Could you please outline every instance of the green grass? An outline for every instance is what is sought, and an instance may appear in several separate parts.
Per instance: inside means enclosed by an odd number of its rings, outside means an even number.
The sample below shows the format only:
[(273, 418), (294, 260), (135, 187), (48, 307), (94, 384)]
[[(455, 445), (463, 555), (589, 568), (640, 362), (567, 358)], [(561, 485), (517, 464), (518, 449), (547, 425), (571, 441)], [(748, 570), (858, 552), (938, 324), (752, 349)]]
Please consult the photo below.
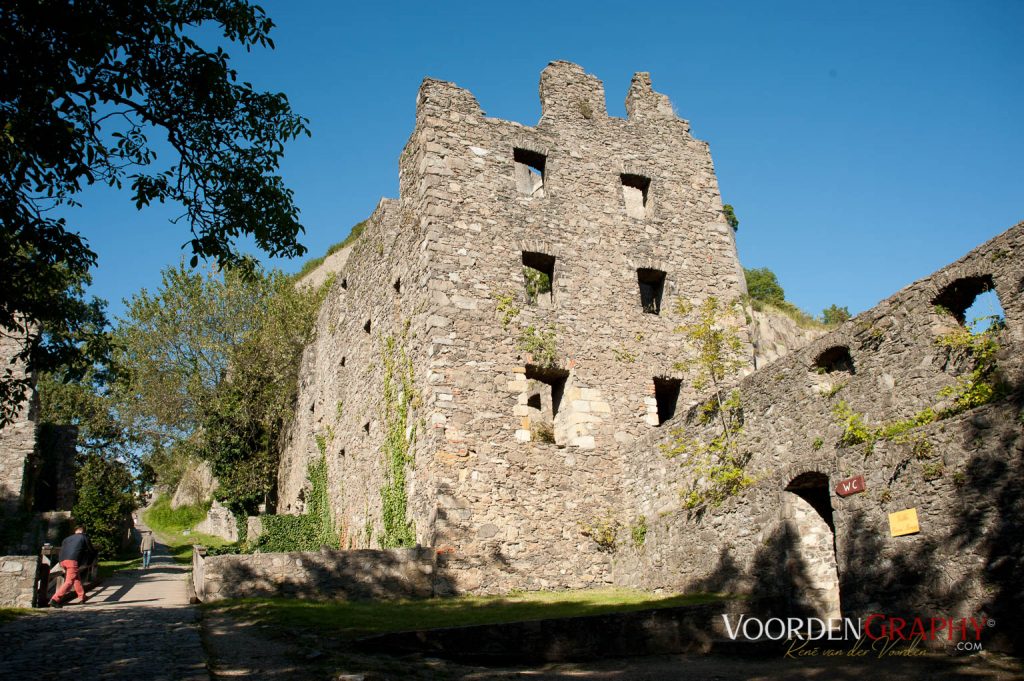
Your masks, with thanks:
[(168, 547), (169, 552), (176, 562), (184, 564), (191, 564), (193, 545), (200, 545), (210, 547), (221, 546), (231, 543), (219, 537), (195, 532), (185, 535), (180, 532), (174, 533), (156, 532), (157, 538)]
[(709, 603), (726, 599), (731, 596), (714, 594), (659, 595), (628, 589), (615, 588), (579, 591), (513, 593), (505, 596), (467, 596), (418, 600), (384, 601), (322, 602), (275, 598), (225, 600), (207, 604), (206, 608), (271, 626), (314, 630), (347, 639), (388, 632), (501, 623), (623, 612)]
[(220, 546), (230, 543), (219, 537), (191, 531), (193, 527), (205, 518), (211, 503), (206, 503), (171, 509), (169, 498), (165, 496), (158, 499), (142, 513), (142, 519), (154, 532), (161, 543), (166, 544), (172, 557), (179, 563), (188, 564), (192, 562), (192, 544), (200, 544), (206, 546)]
[(189, 530), (205, 518), (213, 502), (208, 502), (180, 507), (176, 509), (171, 508), (171, 498), (165, 495), (160, 497), (149, 507), (143, 513), (143, 519), (146, 524), (155, 531), (165, 533), (179, 533), (185, 530)]
[(116, 572), (122, 570), (133, 569), (141, 567), (142, 559), (140, 554), (132, 549), (119, 554), (114, 558), (99, 561), (99, 576), (101, 580), (107, 579)]
[(788, 317), (796, 323), (799, 328), (828, 330), (836, 327), (839, 325), (828, 325), (786, 301), (781, 304), (771, 303), (752, 299), (751, 304), (754, 309), (758, 311), (768, 311)]
[(20, 617), (36, 615), (39, 612), (26, 608), (0, 607), (0, 625)]
[(367, 221), (364, 220), (353, 227), (347, 237), (342, 241), (331, 245), (323, 256), (311, 259), (305, 262), (302, 267), (296, 275), (297, 278), (301, 278), (311, 272), (318, 267), (331, 255), (355, 242), (363, 232)]

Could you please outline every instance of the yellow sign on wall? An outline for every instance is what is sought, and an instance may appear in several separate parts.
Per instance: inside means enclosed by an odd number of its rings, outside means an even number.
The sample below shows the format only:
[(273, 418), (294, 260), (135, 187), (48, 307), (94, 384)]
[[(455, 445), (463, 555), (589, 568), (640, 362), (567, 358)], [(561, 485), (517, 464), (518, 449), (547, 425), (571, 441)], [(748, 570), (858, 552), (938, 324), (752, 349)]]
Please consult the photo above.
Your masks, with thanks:
[(918, 533), (920, 530), (916, 507), (908, 509), (889, 514), (889, 523), (891, 536), (895, 537)]

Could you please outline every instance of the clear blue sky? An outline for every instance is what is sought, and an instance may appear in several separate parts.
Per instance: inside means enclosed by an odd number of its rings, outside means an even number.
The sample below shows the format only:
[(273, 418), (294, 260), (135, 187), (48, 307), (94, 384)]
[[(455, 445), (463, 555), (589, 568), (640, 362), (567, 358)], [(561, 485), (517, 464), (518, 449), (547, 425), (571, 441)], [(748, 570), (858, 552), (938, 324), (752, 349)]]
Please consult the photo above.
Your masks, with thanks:
[[(310, 118), (313, 136), (290, 145), (282, 170), (302, 212), (310, 255), (319, 255), (373, 209), (380, 196), (397, 196), (397, 158), (413, 126), (415, 94), (424, 75), (450, 80), (473, 91), (488, 115), (535, 125), (540, 114), (537, 90), (540, 71), (551, 59), (573, 60), (604, 81), (611, 115), (624, 115), (624, 98), (633, 71), (651, 71), (655, 89), (668, 94), (697, 137), (710, 143), (724, 200), (734, 205), (741, 224), (737, 242), (744, 267), (772, 267), (792, 301), (815, 314), (832, 302), (860, 312), (1024, 218), (1024, 2), (705, 2), (581, 3), (391, 2), (362, 3), (271, 0), (261, 3), (275, 22), (276, 50), (248, 53), (229, 47), (241, 76), (261, 88), (286, 91), (296, 111)], [(101, 257), (93, 288), (119, 314), (123, 297), (159, 282), (159, 269), (180, 260), (188, 228), (167, 223), (170, 209), (136, 211), (126, 199), (98, 189), (83, 197), (88, 205), (71, 216)], [(287, 272), (300, 268), (300, 261), (278, 261)]]

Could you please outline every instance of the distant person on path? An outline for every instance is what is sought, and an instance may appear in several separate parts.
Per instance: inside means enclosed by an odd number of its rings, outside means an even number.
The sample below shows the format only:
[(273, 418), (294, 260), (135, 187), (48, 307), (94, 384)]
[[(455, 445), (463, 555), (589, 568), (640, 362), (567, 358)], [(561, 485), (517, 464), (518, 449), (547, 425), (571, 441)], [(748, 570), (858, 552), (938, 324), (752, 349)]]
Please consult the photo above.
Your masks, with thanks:
[(140, 548), (142, 553), (143, 561), (143, 569), (148, 569), (150, 564), (152, 550), (154, 542), (153, 533), (148, 530), (143, 530)]
[(79, 576), (79, 566), (92, 561), (96, 554), (83, 526), (78, 525), (73, 533), (62, 542), (59, 558), (59, 564), (65, 569), (65, 578), (62, 585), (49, 602), (50, 607), (62, 607), (61, 600), (73, 587), (82, 604), (86, 602), (85, 590)]

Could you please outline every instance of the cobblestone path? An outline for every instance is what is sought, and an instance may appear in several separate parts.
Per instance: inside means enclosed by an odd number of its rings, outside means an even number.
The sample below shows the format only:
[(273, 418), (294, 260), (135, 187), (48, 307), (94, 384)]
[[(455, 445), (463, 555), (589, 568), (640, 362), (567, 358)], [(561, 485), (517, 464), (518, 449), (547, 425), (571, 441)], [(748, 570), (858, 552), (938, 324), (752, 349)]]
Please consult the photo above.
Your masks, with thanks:
[(0, 679), (15, 681), (69, 680), (84, 681), (95, 679), (118, 681), (210, 681), (201, 642), (198, 609), (188, 605), (185, 585), (186, 567), (175, 563), (161, 543), (156, 545), (150, 570), (128, 570), (119, 572), (88, 593), (86, 605), (79, 605), (76, 601), (60, 609), (43, 609), (0, 626)]

